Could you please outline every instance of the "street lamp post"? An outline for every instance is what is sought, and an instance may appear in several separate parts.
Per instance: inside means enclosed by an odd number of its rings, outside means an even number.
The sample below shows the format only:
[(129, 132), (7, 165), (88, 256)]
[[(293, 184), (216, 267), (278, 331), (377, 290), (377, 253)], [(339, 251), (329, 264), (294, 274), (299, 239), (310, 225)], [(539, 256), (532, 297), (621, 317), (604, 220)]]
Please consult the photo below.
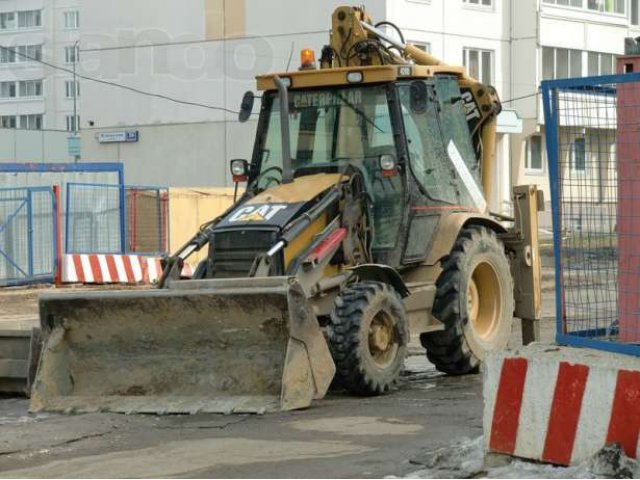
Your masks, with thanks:
[(78, 58), (78, 51), (79, 39), (73, 44), (73, 107), (73, 132), (76, 136), (78, 132), (77, 109), (77, 92), (78, 88), (77, 81), (77, 75), (76, 71)]
[[(77, 149), (78, 135), (78, 131), (79, 125), (77, 111), (77, 96), (78, 90), (77, 75), (78, 49), (80, 39), (73, 44), (73, 86), (72, 84), (73, 92), (73, 142)], [(77, 163), (80, 159), (80, 155), (76, 154), (74, 157), (74, 162)]]

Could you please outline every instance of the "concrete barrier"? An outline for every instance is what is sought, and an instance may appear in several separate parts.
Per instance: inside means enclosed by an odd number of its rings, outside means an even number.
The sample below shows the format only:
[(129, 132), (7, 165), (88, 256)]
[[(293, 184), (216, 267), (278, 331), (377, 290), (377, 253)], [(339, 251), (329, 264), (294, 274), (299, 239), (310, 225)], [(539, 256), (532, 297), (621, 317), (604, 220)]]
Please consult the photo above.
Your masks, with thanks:
[[(156, 283), (162, 272), (159, 258), (135, 255), (97, 254), (65, 254), (62, 261), (62, 283), (98, 284), (109, 284), (113, 283), (128, 284), (145, 284)], [(185, 262), (182, 272), (182, 277), (191, 277), (193, 273), (191, 265)]]
[(484, 431), (487, 452), (512, 456), (559, 465), (572, 465), (588, 459), (608, 444), (618, 443), (629, 457), (638, 459), (638, 438), (640, 431), (640, 358), (592, 350), (536, 344), (515, 351), (494, 353), (486, 358), (484, 384)]

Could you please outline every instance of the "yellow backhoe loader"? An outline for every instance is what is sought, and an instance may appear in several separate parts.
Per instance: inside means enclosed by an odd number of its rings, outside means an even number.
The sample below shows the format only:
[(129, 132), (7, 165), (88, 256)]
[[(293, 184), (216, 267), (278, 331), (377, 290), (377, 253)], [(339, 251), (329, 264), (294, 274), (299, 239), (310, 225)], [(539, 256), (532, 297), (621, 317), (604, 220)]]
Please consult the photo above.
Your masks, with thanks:
[[(41, 296), (40, 307), (44, 343), (32, 395), (32, 411), (199, 412), (257, 412), (303, 408), (325, 395), (333, 379), (356, 395), (376, 395), (389, 391), (400, 376), (411, 333), (418, 335), (430, 361), (441, 371), (454, 375), (477, 372), (487, 351), (505, 348), (511, 333), (514, 314), (533, 325), (540, 314), (539, 259), (537, 249), (537, 207), (540, 203), (535, 187), (517, 187), (513, 194), (515, 218), (509, 219), (489, 213), (494, 176), (496, 120), (502, 106), (494, 88), (468, 77), (463, 68), (448, 66), (404, 40), (388, 21), (375, 26), (362, 8), (340, 7), (333, 13), (330, 40), (316, 63), (313, 51), (303, 50), (300, 70), (259, 76), (256, 83), (262, 95), (252, 159), (231, 161), (233, 180), (247, 183), (243, 194), (227, 212), (201, 227), (193, 239), (166, 260), (157, 290)], [(194, 280), (179, 279), (182, 265), (189, 256), (208, 245), (208, 258), (197, 267)], [(243, 99), (240, 120), (248, 119), (255, 99), (249, 91)]]

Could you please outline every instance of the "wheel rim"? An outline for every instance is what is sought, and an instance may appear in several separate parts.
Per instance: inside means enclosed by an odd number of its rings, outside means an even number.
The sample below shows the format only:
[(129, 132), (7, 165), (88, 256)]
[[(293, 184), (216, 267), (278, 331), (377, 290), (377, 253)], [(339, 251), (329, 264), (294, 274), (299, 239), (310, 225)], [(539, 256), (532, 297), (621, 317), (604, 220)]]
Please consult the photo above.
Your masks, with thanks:
[(468, 314), (471, 325), (474, 331), (480, 339), (485, 340), (489, 339), (493, 334), (498, 326), (501, 315), (501, 296), (500, 285), (497, 273), (493, 266), (487, 262), (482, 262), (476, 266), (471, 277), (469, 282), (467, 298), (468, 302)]
[(382, 311), (376, 314), (370, 325), (368, 335), (369, 351), (374, 362), (380, 367), (386, 367), (392, 364), (398, 350), (398, 341), (393, 322), (390, 317), (386, 312)]

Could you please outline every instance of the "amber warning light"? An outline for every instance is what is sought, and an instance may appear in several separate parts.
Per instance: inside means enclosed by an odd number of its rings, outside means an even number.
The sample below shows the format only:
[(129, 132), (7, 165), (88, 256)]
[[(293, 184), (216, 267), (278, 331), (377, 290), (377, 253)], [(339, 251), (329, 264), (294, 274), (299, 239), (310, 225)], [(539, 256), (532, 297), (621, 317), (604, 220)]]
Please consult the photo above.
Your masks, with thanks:
[(302, 49), (301, 52), (301, 65), (300, 69), (302, 70), (311, 69), (315, 69), (315, 53), (313, 49)]

